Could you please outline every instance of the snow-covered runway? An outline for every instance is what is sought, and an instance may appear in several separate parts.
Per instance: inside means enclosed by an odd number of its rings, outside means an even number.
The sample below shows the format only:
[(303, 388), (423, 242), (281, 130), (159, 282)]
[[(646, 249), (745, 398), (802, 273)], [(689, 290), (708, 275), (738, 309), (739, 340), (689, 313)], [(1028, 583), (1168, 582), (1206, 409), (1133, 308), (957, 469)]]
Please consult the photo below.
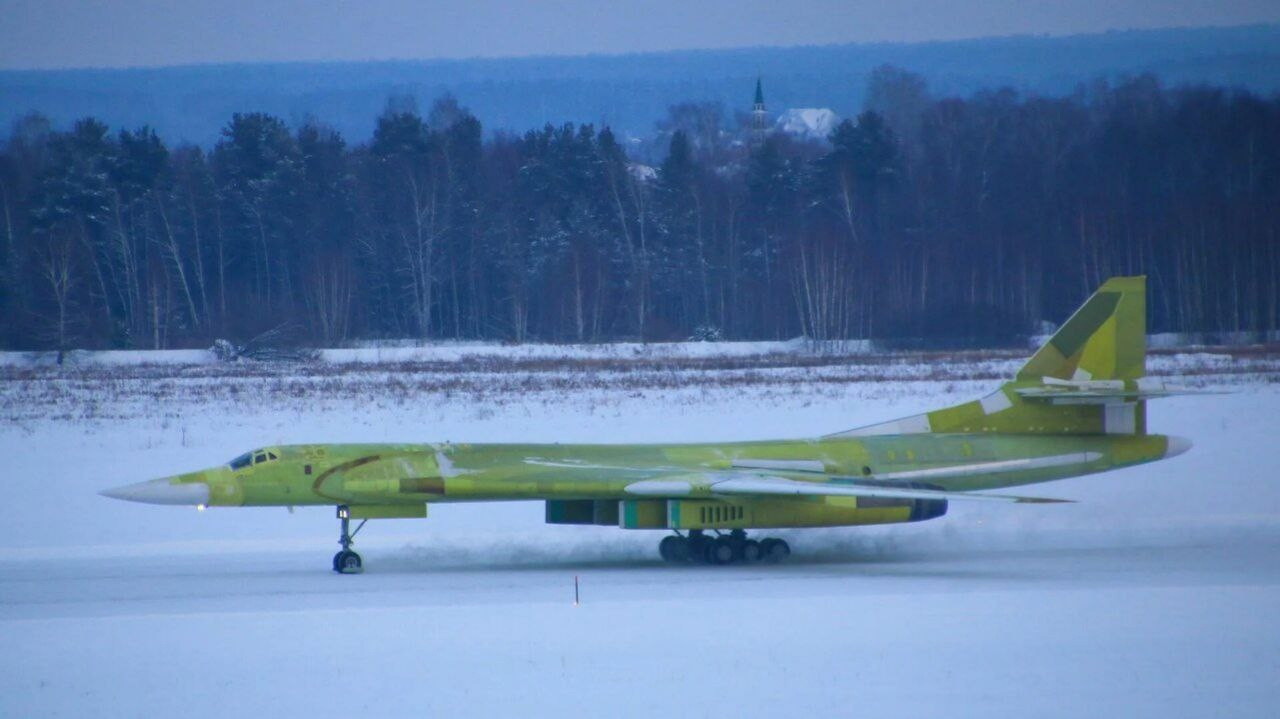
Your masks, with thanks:
[[(1176, 398), (1152, 404), (1151, 429), (1193, 438), (1196, 448), (1175, 460), (1039, 486), (1038, 493), (1080, 500), (1076, 505), (956, 507), (946, 517), (920, 525), (788, 532), (796, 555), (781, 566), (671, 567), (656, 561), (656, 533), (542, 525), (537, 503), (434, 507), (428, 520), (372, 522), (357, 539), (368, 571), (357, 577), (327, 571), (337, 532), (331, 509), (196, 511), (113, 502), (95, 495), (96, 489), (221, 461), (256, 444), (315, 440), (420, 439), (614, 441), (805, 435), (891, 417), (979, 394), (987, 381), (912, 381), (894, 394), (886, 383), (821, 382), (806, 390), (768, 385), (553, 392), (479, 403), (426, 395), (402, 403), (375, 396), (310, 413), (306, 396), (293, 405), (261, 406), (250, 399), (167, 405), (121, 399), (87, 419), (62, 405), (0, 425), (0, 448), (8, 458), (9, 550), (0, 559), (0, 715), (7, 716), (720, 716), (968, 716), (1272, 716), (1280, 697), (1280, 466), (1273, 447), (1280, 416), (1280, 388), (1265, 380), (1240, 380), (1233, 395)], [(580, 578), (581, 605), (573, 604), (573, 576)], [(9, 382), (7, 401), (25, 390)]]
[[(320, 552), (5, 563), (0, 608), (10, 667), (0, 679), (6, 716), (221, 716), (260, 713), (297, 716), (392, 715), (786, 715), (799, 710), (838, 715), (884, 715), (908, 708), (912, 717), (1022, 712), (1037, 716), (1076, 716), (1091, 712), (1137, 716), (1268, 715), (1274, 706), (1280, 657), (1280, 537), (1270, 531), (1201, 534), (1190, 541), (1082, 548), (1069, 533), (1041, 537), (1034, 549), (932, 551), (906, 546), (828, 548), (781, 567), (671, 568), (621, 552), (617, 559), (484, 562), (439, 568), (412, 550), (367, 551), (371, 569), (361, 577), (326, 573)], [(572, 576), (580, 576), (582, 604), (573, 606)]]

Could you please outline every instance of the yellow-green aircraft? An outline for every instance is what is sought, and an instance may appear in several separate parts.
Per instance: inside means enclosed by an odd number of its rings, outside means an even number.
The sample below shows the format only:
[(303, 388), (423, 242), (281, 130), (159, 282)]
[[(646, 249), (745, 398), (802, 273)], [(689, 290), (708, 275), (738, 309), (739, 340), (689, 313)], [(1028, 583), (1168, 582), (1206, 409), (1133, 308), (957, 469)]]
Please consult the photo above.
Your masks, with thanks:
[(544, 500), (547, 523), (670, 530), (659, 544), (660, 556), (671, 562), (725, 563), (781, 560), (791, 553), (785, 540), (747, 538), (746, 529), (846, 526), (919, 521), (943, 516), (950, 500), (1010, 502), (1057, 502), (1061, 500), (982, 493), (986, 490), (1094, 473), (1170, 457), (1190, 448), (1187, 439), (1147, 433), (1146, 399), (1170, 395), (1174, 389), (1145, 378), (1145, 277), (1119, 277), (1108, 280), (1010, 380), (980, 400), (817, 438), (718, 444), (615, 445), (429, 444), (343, 444), (275, 446), (250, 451), (222, 466), (103, 491), (104, 496), (147, 503), (210, 506), (336, 505), (342, 549), (332, 558), (334, 572), (362, 572), (362, 558), (352, 550), (351, 519), (424, 518), (430, 503), (499, 500)]

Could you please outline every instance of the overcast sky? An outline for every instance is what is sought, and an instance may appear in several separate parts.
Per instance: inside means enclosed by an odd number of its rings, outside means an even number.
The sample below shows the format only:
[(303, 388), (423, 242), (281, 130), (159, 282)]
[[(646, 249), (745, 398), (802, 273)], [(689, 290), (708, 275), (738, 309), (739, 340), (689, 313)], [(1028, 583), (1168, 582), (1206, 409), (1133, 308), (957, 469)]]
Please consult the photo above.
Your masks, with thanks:
[(847, 0), (574, 0), (511, 2), (479, 0), (0, 0), (0, 68), (114, 67), (240, 61), (343, 60), (608, 53), (697, 48), (945, 39), (1012, 34), (1069, 34), (1114, 29), (1280, 22), (1280, 0), (1046, 0), (899, 0), (895, 2)]

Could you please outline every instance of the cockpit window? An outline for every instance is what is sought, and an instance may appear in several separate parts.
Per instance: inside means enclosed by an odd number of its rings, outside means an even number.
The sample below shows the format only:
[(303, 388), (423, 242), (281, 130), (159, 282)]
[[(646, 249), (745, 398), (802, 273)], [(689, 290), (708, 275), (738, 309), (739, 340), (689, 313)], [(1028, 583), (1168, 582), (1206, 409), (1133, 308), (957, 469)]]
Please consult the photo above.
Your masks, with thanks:
[(263, 450), (255, 450), (255, 451), (244, 454), (232, 460), (229, 465), (232, 470), (240, 470), (255, 464), (278, 460), (277, 454), (271, 451)]

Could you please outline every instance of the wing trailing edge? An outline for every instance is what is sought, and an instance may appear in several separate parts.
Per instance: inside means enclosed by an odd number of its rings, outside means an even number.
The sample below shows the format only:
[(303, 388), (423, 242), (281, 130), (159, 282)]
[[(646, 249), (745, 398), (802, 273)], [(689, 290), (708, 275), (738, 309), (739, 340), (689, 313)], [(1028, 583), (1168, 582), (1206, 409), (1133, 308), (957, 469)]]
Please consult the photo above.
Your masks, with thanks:
[[(800, 480), (779, 476), (741, 472), (715, 472), (709, 471), (669, 477), (641, 480), (627, 485), (626, 492), (632, 496), (662, 498), (753, 496), (834, 496), (906, 499), (932, 499), (1027, 503), (1063, 503), (1071, 500), (931, 489), (915, 484), (898, 484), (880, 479), (867, 481), (848, 478), (836, 478), (825, 481)], [(974, 474), (1015, 471), (1058, 464), (1027, 466), (1028, 459), (941, 469), (954, 469), (952, 476), (970, 476)], [(944, 475), (935, 474), (909, 477), (913, 479), (935, 479)], [(1085, 461), (1090, 453), (1070, 456), (1073, 461)], [(898, 473), (894, 478), (907, 480), (906, 473)], [(977, 467), (986, 467), (985, 472), (978, 472)]]
[(802, 481), (770, 476), (740, 476), (713, 482), (710, 487), (711, 495), (734, 496), (748, 495), (755, 496), (841, 496), (910, 499), (927, 499), (1027, 503), (1069, 503), (1073, 500), (981, 493), (949, 491), (909, 487), (896, 487), (885, 485), (871, 485), (838, 480), (829, 482)]

